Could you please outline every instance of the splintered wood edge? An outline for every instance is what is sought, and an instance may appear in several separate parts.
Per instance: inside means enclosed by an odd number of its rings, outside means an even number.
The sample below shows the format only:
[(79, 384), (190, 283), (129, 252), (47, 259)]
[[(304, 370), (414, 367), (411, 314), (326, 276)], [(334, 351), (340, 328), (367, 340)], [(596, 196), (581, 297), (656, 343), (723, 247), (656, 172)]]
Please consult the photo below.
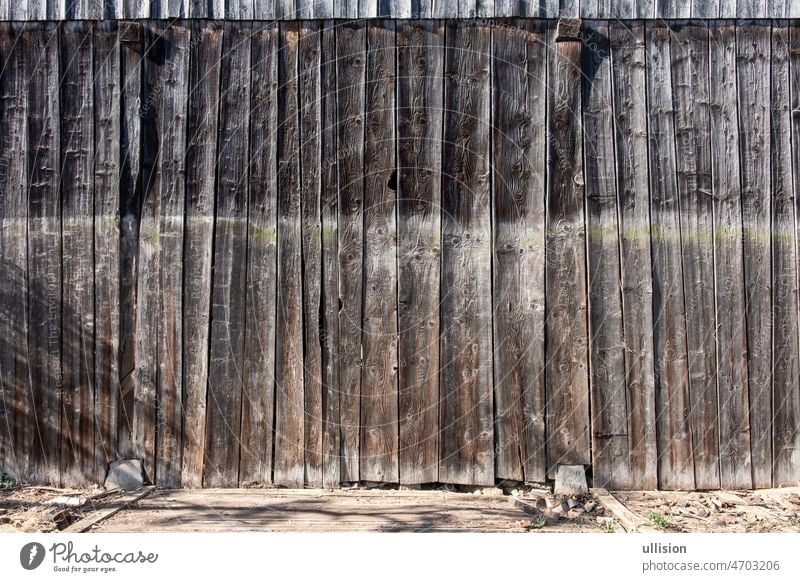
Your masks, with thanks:
[(87, 531), (92, 527), (111, 517), (123, 509), (127, 508), (149, 495), (155, 490), (155, 486), (144, 486), (117, 501), (109, 508), (99, 510), (80, 520), (61, 531), (61, 533), (82, 533)]
[(605, 488), (592, 488), (590, 491), (599, 504), (607, 510), (621, 525), (626, 532), (652, 532), (657, 531), (653, 528), (648, 526), (646, 520), (629, 509)]

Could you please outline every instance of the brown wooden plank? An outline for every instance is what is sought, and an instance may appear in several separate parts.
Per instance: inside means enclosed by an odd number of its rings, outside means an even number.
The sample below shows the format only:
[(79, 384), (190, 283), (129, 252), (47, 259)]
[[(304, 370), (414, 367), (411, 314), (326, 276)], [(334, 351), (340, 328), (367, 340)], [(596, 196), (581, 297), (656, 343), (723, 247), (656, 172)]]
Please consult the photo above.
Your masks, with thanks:
[(747, 326), (751, 457), (754, 488), (770, 487), (772, 482), (772, 302), (770, 231), (771, 206), (769, 113), (770, 59), (770, 25), (767, 21), (738, 24), (736, 41), (738, 90), (743, 239), (746, 322)]
[(359, 481), (359, 442), (361, 375), (361, 340), (363, 229), (363, 172), (364, 102), (366, 32), (362, 23), (352, 21), (336, 28), (337, 53), (338, 152), (339, 193), (338, 208), (339, 297), (338, 346), (339, 388), (342, 462), (340, 480), (344, 482)]
[(80, 22), (66, 22), (60, 30), (60, 79), (61, 161), (61, 223), (63, 252), (62, 259), (62, 405), (61, 482), (66, 486), (79, 486), (92, 479), (94, 471), (94, 336), (94, 247), (93, 236), (94, 192), (93, 185), (94, 139), (92, 29), (91, 24)]
[(670, 48), (671, 30), (662, 23), (648, 23), (646, 31), (646, 62), (653, 65), (647, 67), (647, 89), (649, 113), (648, 124), (651, 137), (649, 141), (653, 291), (656, 410), (658, 442), (658, 488), (669, 489), (693, 489), (695, 484), (691, 428), (689, 422), (688, 370), (680, 239), (679, 207), (676, 178), (676, 159), (672, 110), (672, 90)]
[(647, 112), (645, 66), (644, 23), (610, 23), (609, 33), (612, 55), (612, 87), (614, 114), (616, 165), (622, 283), (626, 384), (628, 411), (628, 449), (632, 486), (644, 489), (655, 489), (657, 485), (657, 457), (653, 338), (653, 291), (650, 237), (650, 204), (647, 143)]
[(493, 83), (494, 234), (493, 303), (496, 429), (496, 472), (499, 479), (544, 482), (546, 472), (545, 443), (544, 312), (544, 215), (545, 157), (535, 154), (546, 149), (546, 26), (528, 21), (513, 21), (510, 27), (496, 30), (493, 39)]
[(251, 40), (251, 91), (249, 172), (250, 178), (247, 254), (247, 300), (246, 311), (240, 469), (240, 484), (251, 482), (270, 483), (272, 478), (275, 361), (276, 225), (277, 207), (276, 184), (277, 70), (277, 24), (254, 28)]
[(439, 385), (439, 284), (441, 248), (441, 148), (443, 97), (444, 30), (440, 22), (423, 21), (398, 23), (397, 131), (398, 147), (398, 310), (399, 343), (398, 347), (399, 435), (399, 482), (412, 484), (438, 481)]
[(297, 75), (299, 30), (296, 22), (280, 24), (280, 48), (278, 58), (278, 221), (277, 242), (278, 264), (276, 362), (276, 400), (274, 480), (276, 484), (292, 487), (302, 487), (304, 480), (304, 442), (303, 309), (302, 249), (301, 232), (301, 184), (300, 175), (298, 111), (298, 80)]
[(555, 36), (554, 52), (549, 62), (548, 145), (548, 166), (550, 170), (547, 188), (546, 221), (546, 302), (549, 312), (546, 319), (547, 429), (547, 475), (553, 478), (558, 464), (590, 464), (586, 262), (582, 153), (581, 94), (581, 42), (574, 21), (561, 21)]
[(298, 46), (300, 166), (300, 197), (301, 214), (304, 348), (303, 353), (304, 418), (305, 482), (308, 486), (318, 487), (322, 485), (323, 456), (322, 443), (323, 394), (322, 383), (322, 349), (320, 333), (320, 325), (322, 272), (321, 255), (321, 211), (320, 207), (321, 185), (321, 118), (320, 49), (321, 35), (318, 23), (308, 22), (300, 25)]
[(397, 252), (396, 199), (397, 182), (395, 140), (395, 31), (393, 22), (386, 20), (373, 22), (367, 28), (367, 62), (364, 152), (364, 261), (363, 350), (360, 461), (360, 479), (366, 481), (399, 482), (398, 454), (397, 317)]
[(773, 330), (772, 340), (773, 352), (773, 486), (796, 485), (800, 479), (800, 360), (800, 341), (798, 337), (798, 285), (796, 209), (792, 172), (792, 125), (792, 105), (789, 38), (790, 30), (787, 21), (773, 22), (772, 38), (771, 81), (771, 142), (770, 149), (771, 171), (772, 219), (771, 234), (772, 238)]
[(216, 219), (214, 238), (214, 262), (211, 301), (211, 322), (209, 356), (209, 379), (203, 485), (208, 487), (235, 486), (239, 483), (239, 467), (243, 380), (242, 371), (245, 325), (248, 186), (247, 168), (249, 151), (250, 44), (251, 26), (241, 23), (226, 22), (224, 26), (220, 86), (219, 120), (217, 148)]
[(161, 141), (158, 163), (160, 170), (159, 190), (160, 208), (159, 242), (161, 282), (160, 314), (158, 332), (158, 374), (155, 484), (166, 489), (181, 487), (183, 441), (182, 417), (183, 399), (183, 268), (185, 189), (185, 161), (187, 106), (188, 92), (186, 82), (189, 67), (190, 29), (182, 23), (169, 23), (160, 31), (164, 45), (165, 70), (161, 83), (162, 88), (159, 136)]
[(0, 60), (4, 65), (0, 74), (0, 135), (4, 136), (0, 141), (0, 219), (4, 227), (0, 230), (0, 259), (4, 275), (0, 281), (0, 424), (0, 470), (17, 480), (28, 480), (30, 473), (31, 445), (33, 441), (32, 403), (29, 399), (30, 383), (28, 344), (28, 263), (27, 218), (28, 212), (26, 119), (27, 115), (27, 79), (25, 75), (24, 45), (19, 35), (20, 27), (8, 23), (0, 23)]
[(724, 22), (710, 29), (709, 77), (711, 116), (712, 185), (714, 208), (714, 224), (717, 336), (717, 377), (719, 401), (720, 459), (720, 487), (725, 488), (750, 488), (752, 484), (750, 449), (746, 322), (744, 317), (745, 307), (742, 242), (742, 224), (736, 82), (736, 29), (732, 22)]
[(611, 65), (608, 26), (601, 22), (589, 22), (584, 25), (585, 43), (596, 48), (583, 50), (583, 69), (586, 73), (583, 83), (582, 119), (584, 132), (589, 290), (590, 301), (592, 448), (593, 483), (599, 487), (630, 488), (635, 480), (630, 465), (628, 420), (632, 415), (628, 409), (623, 328), (619, 228), (615, 163)]
[[(320, 74), (322, 108), (321, 209), (322, 231), (322, 268), (321, 327), (323, 403), (322, 435), (323, 453), (323, 484), (326, 488), (339, 486), (341, 469), (338, 373), (338, 313), (339, 307), (338, 274), (338, 170), (337, 124), (336, 59), (324, 58), (321, 63), (322, 70)], [(336, 54), (335, 23), (327, 21), (323, 24), (321, 47), (323, 56)]]
[(62, 283), (61, 248), (60, 150), (58, 68), (58, 25), (49, 23), (27, 25), (22, 32), (23, 49), (25, 56), (25, 76), (28, 82), (27, 122), (28, 188), (28, 274), (29, 312), (28, 353), (31, 377), (30, 436), (26, 445), (30, 453), (30, 468), (26, 475), (31, 482), (56, 484), (60, 481), (61, 401), (62, 378), (61, 355), (61, 299)]
[(442, 169), (442, 239), (440, 379), (440, 439), (439, 478), (440, 482), (485, 485), (494, 485), (494, 442), (492, 372), (491, 279), (491, 187), (489, 141), (490, 131), (491, 72), (490, 68), (491, 28), (477, 22), (456, 21), (448, 24), (446, 31), (445, 82), (445, 121)]
[(719, 446), (716, 349), (715, 282), (710, 274), (714, 272), (713, 207), (711, 184), (710, 128), (708, 71), (708, 28), (703, 24), (692, 22), (676, 30), (672, 38), (671, 57), (678, 190), (680, 214), (689, 381), (690, 411), (696, 487), (702, 489), (719, 489)]

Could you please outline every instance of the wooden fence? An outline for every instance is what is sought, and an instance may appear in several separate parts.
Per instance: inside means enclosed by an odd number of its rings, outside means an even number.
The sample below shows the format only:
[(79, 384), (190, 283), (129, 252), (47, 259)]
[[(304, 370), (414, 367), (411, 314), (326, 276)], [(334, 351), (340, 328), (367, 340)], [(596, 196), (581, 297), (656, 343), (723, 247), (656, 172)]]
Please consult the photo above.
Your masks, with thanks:
[(102, 480), (108, 462), (123, 455), (143, 458), (149, 476), (161, 487), (238, 486), (251, 482), (336, 487), (345, 482), (495, 484), (497, 480), (543, 482), (562, 463), (590, 466), (595, 485), (622, 488), (708, 489), (796, 485), (800, 479), (800, 347), (798, 339), (798, 202), (800, 131), (800, 31), (783, 21), (639, 22), (516, 20), (478, 21), (219, 22), (189, 21), (0, 23), (0, 470), (23, 480), (71, 485)]

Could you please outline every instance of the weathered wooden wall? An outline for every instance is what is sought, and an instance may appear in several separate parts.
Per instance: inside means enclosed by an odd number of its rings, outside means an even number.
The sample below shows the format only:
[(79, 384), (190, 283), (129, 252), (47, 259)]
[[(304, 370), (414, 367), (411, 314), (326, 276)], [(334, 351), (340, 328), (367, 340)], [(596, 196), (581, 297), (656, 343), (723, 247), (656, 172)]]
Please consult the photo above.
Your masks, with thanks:
[(487, 21), (134, 22), (0, 23), (0, 470), (20, 479), (69, 485), (101, 480), (108, 461), (125, 455), (143, 458), (149, 476), (160, 486), (238, 486), (250, 482), (333, 487), (345, 482), (494, 484), (498, 480), (542, 482), (562, 463), (590, 465), (596, 485), (618, 488), (736, 488), (796, 484), (800, 479), (800, 346), (798, 336), (798, 205), (795, 189), (800, 180), (800, 30), (783, 21), (561, 22), (526, 19)]

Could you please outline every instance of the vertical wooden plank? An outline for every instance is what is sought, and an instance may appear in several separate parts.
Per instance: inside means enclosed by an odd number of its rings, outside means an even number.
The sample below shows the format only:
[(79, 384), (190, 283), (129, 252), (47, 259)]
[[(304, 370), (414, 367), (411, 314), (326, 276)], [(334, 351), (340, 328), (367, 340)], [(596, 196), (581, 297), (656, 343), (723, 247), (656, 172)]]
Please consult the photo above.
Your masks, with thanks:
[(770, 24), (753, 22), (738, 25), (736, 38), (738, 91), (744, 263), (744, 280), (746, 292), (746, 307), (750, 412), (750, 433), (753, 486), (757, 488), (770, 487), (772, 483), (772, 445), (771, 441), (772, 421), (772, 295), (770, 233), (771, 229), (770, 134), (769, 90), (770, 84)]
[(9, 0), (9, 9), (8, 7), (10, 21), (28, 21), (28, 0), (23, 0), (13, 1)]
[(693, 443), (695, 486), (701, 489), (719, 489), (719, 446), (716, 349), (715, 280), (710, 276), (714, 271), (713, 202), (711, 187), (711, 169), (708, 70), (708, 29), (702, 24), (693, 22), (675, 31), (672, 39), (671, 58), (677, 169), (677, 186), (680, 206), (685, 314), (686, 318), (691, 426)]
[(76, 486), (86, 483), (92, 478), (94, 470), (94, 337), (94, 220), (93, 180), (94, 142), (92, 27), (82, 22), (66, 22), (61, 29), (59, 85), (61, 132), (61, 221), (63, 253), (62, 269), (62, 403), (61, 480), (65, 486)]
[(770, 0), (737, 0), (736, 5), (736, 17), (745, 19), (750, 18), (764, 18), (771, 15), (767, 15), (767, 2)]
[(150, 17), (150, 3), (142, 0), (120, 0), (123, 4), (123, 17), (127, 19), (145, 19)]
[(614, 143), (614, 114), (612, 94), (611, 57), (608, 39), (609, 28), (601, 22), (590, 22), (584, 24), (584, 37), (587, 44), (583, 57), (583, 70), (587, 73), (583, 83), (583, 108), (582, 115), (585, 157), (588, 266), (589, 277), (592, 438), (592, 462), (594, 483), (601, 487), (628, 489), (633, 486), (634, 477), (630, 464), (628, 420), (633, 414), (628, 410), (625, 362), (619, 232)]
[(203, 485), (209, 487), (230, 487), (239, 484), (239, 465), (243, 382), (242, 371), (245, 330), (245, 311), (247, 248), (248, 181), (247, 176), (250, 99), (250, 48), (251, 26), (247, 23), (226, 22), (224, 26), (220, 84), (219, 120), (217, 143), (216, 221), (214, 237), (209, 366), (208, 407), (206, 421), (206, 442)]
[(790, 113), (792, 106), (789, 39), (790, 30), (787, 21), (777, 21), (773, 24), (771, 71), (771, 152), (772, 226), (773, 333), (773, 486), (795, 485), (800, 479), (800, 361), (800, 342), (798, 338), (798, 284), (796, 212), (792, 172), (792, 122)]
[(98, 483), (104, 478), (108, 463), (118, 458), (117, 435), (120, 383), (118, 361), (120, 313), (119, 278), (120, 254), (120, 198), (120, 53), (116, 22), (108, 21), (94, 25), (94, 107), (95, 155), (93, 180), (94, 184), (94, 238), (95, 332), (94, 345), (95, 361), (94, 380), (95, 390), (94, 413), (94, 463), (93, 480)]
[(547, 430), (547, 475), (553, 478), (558, 464), (590, 464), (590, 458), (586, 262), (582, 150), (581, 97), (581, 47), (579, 26), (573, 21), (561, 21), (555, 33), (555, 51), (550, 61), (548, 119), (548, 166), (551, 170), (548, 181), (546, 211), (546, 303), (549, 307), (549, 315), (546, 320)]
[(656, 0), (635, 0), (635, 8), (634, 12), (633, 17), (642, 19), (646, 19), (653, 18), (655, 13), (655, 4)]
[(534, 154), (546, 149), (546, 27), (520, 20), (511, 22), (509, 27), (495, 30), (493, 41), (493, 114), (494, 204), (493, 283), (494, 381), (497, 479), (544, 482), (546, 469), (545, 449), (544, 268), (544, 217), (545, 157)]
[(303, 298), (300, 156), (298, 105), (298, 52), (299, 30), (296, 21), (280, 26), (280, 48), (278, 62), (278, 240), (277, 244), (278, 264), (276, 366), (276, 406), (274, 479), (276, 484), (291, 487), (301, 487), (304, 482), (304, 414), (303, 335)]
[(46, 16), (48, 20), (63, 20), (67, 14), (67, 4), (69, 4), (70, 10), (69, 18), (76, 18), (73, 14), (75, 5), (80, 4), (75, 0), (32, 0), (38, 4), (42, 4), (46, 5)]
[(397, 253), (396, 200), (397, 181), (395, 139), (395, 29), (392, 21), (377, 21), (367, 27), (367, 63), (364, 148), (364, 297), (362, 326), (363, 340), (362, 393), (360, 459), (360, 479), (366, 481), (399, 482), (398, 458), (397, 317)]
[(292, 20), (296, 18), (295, 0), (275, 0), (275, 18), (279, 20)]
[(649, 490), (657, 488), (657, 457), (653, 338), (653, 288), (650, 237), (650, 199), (649, 192), (647, 115), (644, 22), (612, 23), (609, 28), (615, 137), (615, 146), (619, 222), (625, 363), (628, 416), (628, 449), (632, 487)]
[(28, 476), (31, 482), (58, 484), (60, 479), (59, 464), (60, 455), (62, 370), (61, 365), (61, 301), (62, 279), (61, 256), (61, 202), (59, 188), (60, 170), (58, 80), (59, 45), (57, 24), (26, 25), (22, 33), (23, 50), (25, 55), (25, 76), (28, 82), (27, 124), (28, 188), (28, 250), (29, 320), (28, 347), (31, 381), (31, 415), (27, 420), (31, 425), (31, 439), (27, 444), (31, 456)]
[(253, 0), (254, 4), (254, 18), (258, 20), (272, 20), (275, 16), (275, 0)]
[(255, 26), (251, 42), (251, 88), (249, 181), (250, 185), (247, 242), (247, 299), (246, 310), (240, 470), (240, 485), (250, 482), (269, 483), (272, 479), (275, 361), (276, 306), (275, 302), (276, 276), (276, 172), (277, 76), (276, 66), (278, 29), (275, 23), (265, 26)]
[(701, 18), (716, 19), (719, 15), (719, 0), (691, 0), (691, 18)]
[(501, 18), (519, 16), (519, 3), (515, 0), (496, 0), (494, 4), (494, 12), (496, 17)]
[[(433, 2), (430, 17), (437, 19), (450, 19), (454, 18), (458, 15), (459, 5), (459, 0), (437, 0)], [(421, 8), (421, 12), (424, 13), (424, 8)]]
[(361, 346), (363, 228), (363, 155), (366, 48), (366, 33), (363, 24), (355, 22), (337, 26), (337, 53), (338, 139), (339, 196), (338, 204), (339, 300), (339, 371), (341, 442), (341, 482), (355, 482), (359, 480), (359, 440), (362, 350)]
[(442, 170), (442, 235), (440, 379), (440, 447), (439, 478), (440, 482), (479, 485), (494, 485), (494, 431), (493, 422), (491, 293), (487, 292), (491, 287), (491, 183), (489, 150), (491, 77), (490, 73), (491, 29), (479, 23), (460, 20), (449, 24), (446, 31), (445, 90), (445, 122)]
[(318, 487), (322, 486), (322, 403), (323, 399), (322, 382), (322, 349), (320, 333), (321, 293), (321, 211), (320, 206), (321, 184), (321, 103), (320, 68), (321, 64), (320, 45), (321, 30), (315, 22), (300, 24), (298, 52), (299, 80), (300, 194), (302, 250), (302, 258), (304, 349), (303, 353), (304, 395), (303, 415), (304, 419), (305, 483), (309, 486)]
[(716, 284), (717, 350), (720, 446), (720, 487), (725, 488), (750, 488), (752, 484), (750, 449), (746, 322), (745, 310), (744, 273), (742, 249), (742, 217), (739, 157), (738, 108), (736, 89), (736, 28), (731, 20), (710, 28), (709, 80), (711, 121), (710, 141), (712, 161), (715, 254), (714, 261)]
[(695, 484), (691, 427), (689, 421), (688, 365), (681, 256), (681, 236), (676, 175), (676, 158), (672, 109), (673, 105), (670, 48), (671, 29), (661, 23), (648, 23), (646, 31), (646, 50), (647, 78), (651, 210), (652, 229), (653, 297), (656, 408), (658, 443), (658, 487), (665, 489), (693, 489)]
[(399, 321), (398, 372), (399, 407), (399, 475), (401, 483), (428, 483), (438, 481), (439, 384), (439, 315), (441, 239), (441, 149), (443, 98), (444, 30), (440, 22), (403, 22), (398, 25), (397, 129), (398, 139), (398, 314)]
[(454, 18), (457, 16), (462, 19), (475, 18), (477, 5), (477, 0), (458, 0), (458, 11), (457, 15), (453, 13), (447, 15), (448, 18)]
[(182, 23), (167, 22), (161, 33), (165, 48), (165, 67), (162, 88), (159, 136), (164, 147), (159, 148), (158, 164), (160, 169), (159, 196), (161, 206), (159, 230), (159, 244), (161, 276), (160, 287), (162, 293), (158, 333), (158, 375), (156, 445), (156, 484), (167, 489), (181, 487), (183, 440), (182, 418), (183, 400), (183, 267), (185, 192), (185, 170), (184, 166), (188, 93), (187, 86), (190, 39), (190, 29)]
[(32, 480), (31, 458), (38, 454), (33, 448), (35, 426), (33, 422), (34, 403), (30, 399), (31, 393), (28, 344), (28, 225), (27, 144), (26, 123), (28, 102), (25, 49), (31, 45), (20, 36), (21, 26), (3, 22), (0, 26), (0, 62), (4, 63), (0, 78), (0, 96), (4, 105), (0, 110), (0, 185), (0, 254), (4, 276), (0, 280), (0, 411), (0, 463), (4, 472), (17, 480)]
[(42, 21), (47, 20), (47, 0), (27, 0), (27, 19), (31, 21)]
[[(322, 57), (321, 68), (322, 127), (321, 194), (322, 245), (322, 275), (321, 325), (323, 405), (323, 487), (339, 487), (341, 470), (339, 405), (340, 395), (338, 380), (338, 324), (339, 302), (338, 279), (338, 169), (337, 106), (338, 100), (336, 70), (336, 59)], [(323, 55), (336, 55), (335, 22), (326, 21), (322, 31), (321, 50)]]

